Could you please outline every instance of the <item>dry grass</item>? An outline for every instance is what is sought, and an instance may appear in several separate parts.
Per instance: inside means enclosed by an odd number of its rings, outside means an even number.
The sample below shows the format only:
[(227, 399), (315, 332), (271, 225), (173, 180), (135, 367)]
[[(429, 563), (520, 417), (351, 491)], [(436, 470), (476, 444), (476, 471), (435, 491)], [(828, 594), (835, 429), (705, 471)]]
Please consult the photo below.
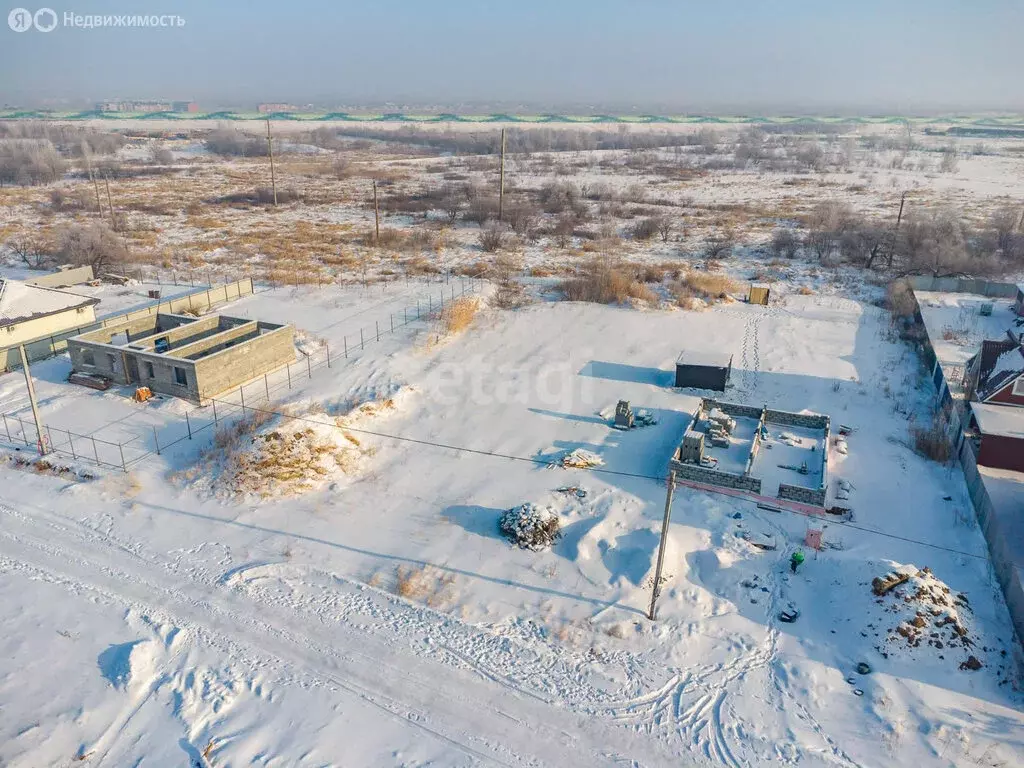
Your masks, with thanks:
[(939, 463), (948, 463), (952, 457), (952, 447), (947, 434), (948, 422), (943, 413), (936, 413), (933, 417), (931, 424), (926, 426), (911, 425), (909, 429), (914, 449), (919, 454)]
[(480, 309), (481, 303), (477, 297), (463, 297), (455, 300), (446, 305), (440, 312), (439, 323), (440, 332), (446, 336), (458, 334), (468, 328), (472, 323)]
[(730, 295), (741, 290), (741, 285), (724, 274), (703, 272), (688, 272), (671, 284), (670, 290), (676, 301), (677, 305), (684, 309), (696, 309), (707, 304), (729, 299)]
[(408, 600), (423, 602), (434, 608), (441, 608), (451, 604), (454, 598), (454, 588), (455, 576), (450, 573), (446, 573), (432, 566), (426, 565), (420, 567), (406, 566), (399, 566), (396, 572), (395, 593)]
[(561, 281), (559, 289), (566, 300), (608, 304), (622, 304), (634, 300), (657, 304), (659, 296), (642, 282), (637, 280), (633, 271), (626, 266), (612, 266), (599, 262), (592, 262), (581, 275)]
[(808, 286), (801, 286), (797, 291), (798, 295), (803, 295), (805, 296), (814, 294), (814, 290)]

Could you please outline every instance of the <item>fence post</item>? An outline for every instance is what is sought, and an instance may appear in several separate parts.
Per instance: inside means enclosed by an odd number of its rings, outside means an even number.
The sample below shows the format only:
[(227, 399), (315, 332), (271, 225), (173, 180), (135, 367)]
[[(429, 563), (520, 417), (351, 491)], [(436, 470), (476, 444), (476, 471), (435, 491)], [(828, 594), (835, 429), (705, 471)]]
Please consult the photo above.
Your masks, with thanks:
[(158, 435), (157, 430), (155, 426), (152, 427), (153, 433), (155, 446), (157, 455), (161, 454), (160, 448), (158, 440)]
[(6, 414), (3, 414), (3, 421), (8, 441), (12, 441), (9, 430), (9, 428), (6, 417)]
[(376, 341), (379, 342), (380, 338), (379, 321), (375, 321), (376, 333)]
[(122, 470), (126, 472), (126, 466), (123, 451), (123, 444), (118, 443), (119, 450), (121, 458), (122, 464)]
[(212, 401), (214, 418), (215, 424), (216, 425), (218, 420), (217, 416), (216, 405), (216, 401), (214, 398)]
[(419, 302), (417, 298), (416, 311), (416, 315), (417, 321), (420, 317), (420, 311)]
[(360, 328), (360, 349), (364, 349), (364, 339), (363, 332), (362, 328)]
[(408, 320), (407, 307), (403, 307), (404, 324), (408, 324)]
[(244, 394), (242, 385), (239, 386), (240, 401), (242, 412), (243, 419), (245, 415), (245, 411)]
[(327, 366), (330, 370), (331, 366), (331, 362), (329, 345), (325, 343), (325, 347), (327, 359)]
[(94, 450), (94, 457), (97, 465), (101, 464), (98, 458), (98, 451), (95, 438), (93, 435), (91, 438), (93, 444)]
[(268, 375), (266, 372), (264, 376), (265, 382), (265, 388), (266, 398), (269, 403), (269, 399), (270, 401), (269, 390)]
[(343, 348), (344, 358), (347, 359), (347, 335), (343, 337)]
[(55, 450), (50, 427), (49, 424), (45, 426), (47, 437), (47, 441), (49, 445), (51, 450)]
[(287, 373), (288, 385), (289, 390), (291, 390), (292, 384), (291, 385), (290, 367), (290, 363), (286, 363), (286, 369)]
[(28, 439), (24, 424), (19, 415), (17, 419), (21, 427), (23, 439), (25, 440), (26, 447), (32, 445)]
[(187, 429), (188, 433), (188, 439), (192, 441), (192, 433), (190, 423), (189, 415), (187, 411), (185, 413)]
[(394, 319), (393, 314), (389, 314), (390, 320), (391, 332), (393, 335), (394, 331)]
[(308, 378), (312, 379), (311, 378), (311, 358), (308, 354), (306, 357), (307, 363)]

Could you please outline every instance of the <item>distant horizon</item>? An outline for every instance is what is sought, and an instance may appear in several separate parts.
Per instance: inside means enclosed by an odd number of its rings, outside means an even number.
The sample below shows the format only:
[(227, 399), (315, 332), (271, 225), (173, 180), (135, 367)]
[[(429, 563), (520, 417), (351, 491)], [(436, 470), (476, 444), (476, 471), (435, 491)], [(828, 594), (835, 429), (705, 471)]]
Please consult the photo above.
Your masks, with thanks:
[(0, 104), (80, 108), (111, 98), (194, 100), (205, 110), (252, 109), (260, 102), (312, 103), (327, 111), (364, 108), (466, 112), (665, 114), (849, 114), (926, 115), (939, 113), (1024, 112), (1024, 48), (1017, 39), (1024, 26), (1024, 4), (1016, 0), (915, 0), (818, 3), (811, 0), (743, 0), (711, 5), (665, 0), (626, 3), (621, 0), (520, 0), (512, 6), (479, 0), (448, 0), (439, 4), (394, 0), (359, 3), (348, 0), (299, 0), (289, 5), (261, 0), (165, 0), (159, 5), (121, 0), (82, 0), (73, 6), (55, 6), (55, 27), (17, 30), (13, 15), (0, 28)]

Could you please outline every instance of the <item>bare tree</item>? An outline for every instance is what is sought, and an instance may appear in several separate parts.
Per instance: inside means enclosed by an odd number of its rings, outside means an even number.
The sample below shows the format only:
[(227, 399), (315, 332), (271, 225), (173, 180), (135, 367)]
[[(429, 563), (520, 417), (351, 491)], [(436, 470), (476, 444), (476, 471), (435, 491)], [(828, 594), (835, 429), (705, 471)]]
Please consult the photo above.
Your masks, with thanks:
[(150, 150), (150, 160), (153, 164), (160, 165), (170, 165), (174, 159), (173, 153), (168, 149), (158, 144), (153, 144)]
[(658, 232), (663, 242), (668, 243), (674, 230), (674, 226), (671, 217), (667, 216), (656, 217)]
[(480, 236), (480, 244), (482, 249), (486, 252), (491, 253), (499, 251), (503, 248), (505, 241), (505, 233), (502, 225), (496, 222), (491, 224), (482, 230)]
[(728, 258), (731, 254), (733, 249), (736, 244), (736, 238), (734, 232), (730, 229), (725, 229), (708, 238), (705, 242), (704, 250), (704, 254), (707, 259), (719, 259)]
[(42, 269), (50, 263), (53, 255), (51, 249), (41, 240), (30, 235), (18, 235), (7, 240), (6, 246), (10, 253), (24, 263), (29, 269)]
[(124, 245), (113, 230), (104, 224), (81, 225), (72, 223), (58, 232), (58, 254), (64, 261), (77, 265), (91, 265), (95, 274), (116, 263), (124, 263), (126, 256)]
[(853, 217), (852, 210), (849, 205), (836, 201), (826, 201), (816, 206), (807, 218), (806, 222), (808, 230), (805, 236), (805, 244), (809, 250), (817, 256), (819, 260), (827, 258), (838, 248), (840, 239), (848, 227)]

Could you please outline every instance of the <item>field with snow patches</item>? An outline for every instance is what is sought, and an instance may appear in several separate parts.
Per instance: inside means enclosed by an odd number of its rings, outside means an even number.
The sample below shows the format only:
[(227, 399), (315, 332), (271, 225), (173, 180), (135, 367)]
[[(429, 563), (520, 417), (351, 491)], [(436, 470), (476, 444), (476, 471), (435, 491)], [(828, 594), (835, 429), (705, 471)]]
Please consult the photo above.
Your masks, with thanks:
[[(214, 449), (206, 436), (86, 482), (0, 465), (0, 615), (0, 763), (11, 766), (594, 765), (1010, 766), (1024, 763), (1021, 658), (959, 471), (928, 462), (909, 448), (908, 422), (928, 418), (932, 390), (910, 348), (892, 339), (886, 313), (866, 300), (792, 293), (765, 308), (730, 302), (699, 312), (542, 301), (512, 312), (484, 307), (467, 330), (446, 337), (434, 323), (413, 324), (276, 394), (273, 409), (291, 414), (242, 425)], [(791, 574), (787, 560), (814, 521), (796, 514), (759, 510), (751, 501), (677, 488), (658, 621), (646, 619), (665, 495), (662, 477), (702, 392), (671, 389), (674, 362), (683, 348), (734, 354), (730, 401), (825, 414), (853, 428), (847, 455), (831, 452), (829, 472), (852, 483), (853, 524), (824, 523), (825, 548)], [(335, 348), (341, 337), (386, 318), (434, 286), (395, 284), (387, 288), (280, 289), (232, 304), (228, 313), (286, 321)], [(68, 362), (60, 358), (36, 365), (45, 418), (91, 429), (117, 422), (144, 442), (147, 424), (182, 424), (184, 403), (127, 404), (124, 392), (74, 389), (63, 383)], [(325, 453), (359, 444), (358, 461), (323, 460), (329, 475), (311, 484), (230, 485), (221, 460), (282, 462), (265, 444), (298, 440), (306, 424)], [(549, 551), (514, 549), (498, 532), (502, 511), (526, 503), (552, 509), (563, 534)], [(613, 430), (605, 416), (620, 398), (650, 412), (658, 423), (626, 432)], [(598, 454), (607, 472), (547, 467), (577, 448)], [(872, 581), (898, 568), (912, 579), (884, 597), (872, 595)], [(24, 406), (20, 376), (0, 376), (2, 401)], [(793, 624), (778, 619), (790, 607), (801, 613)], [(973, 655), (981, 669), (960, 668)]]

